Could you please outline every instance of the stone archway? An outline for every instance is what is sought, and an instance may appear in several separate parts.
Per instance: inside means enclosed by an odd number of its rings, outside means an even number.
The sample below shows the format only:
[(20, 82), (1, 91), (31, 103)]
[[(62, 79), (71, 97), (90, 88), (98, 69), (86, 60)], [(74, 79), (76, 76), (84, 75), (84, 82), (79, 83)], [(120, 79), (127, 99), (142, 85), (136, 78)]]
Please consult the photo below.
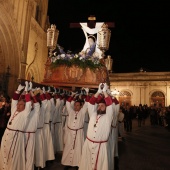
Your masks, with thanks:
[(122, 90), (119, 94), (119, 98), (118, 96), (119, 100), (120, 106), (131, 106), (131, 93), (125, 90), (123, 92)]
[(163, 107), (165, 106), (165, 96), (163, 92), (159, 91), (156, 91), (152, 93), (150, 99), (150, 106)]
[[(11, 17), (12, 15), (11, 13), (12, 11), (10, 7), (11, 7), (8, 2), (9, 1), (1, 1), (0, 6), (0, 65), (2, 66), (0, 71), (1, 73), (2, 74), (6, 72), (6, 69), (9, 65), (10, 70), (10, 74), (8, 86), (8, 95), (11, 96), (16, 88), (18, 84), (17, 85), (17, 80), (19, 75), (20, 65), (20, 55), (21, 57), (20, 48), (21, 46), (20, 41), (20, 37), (17, 30), (17, 27), (14, 20), (13, 21)], [(12, 86), (9, 85), (12, 84)]]

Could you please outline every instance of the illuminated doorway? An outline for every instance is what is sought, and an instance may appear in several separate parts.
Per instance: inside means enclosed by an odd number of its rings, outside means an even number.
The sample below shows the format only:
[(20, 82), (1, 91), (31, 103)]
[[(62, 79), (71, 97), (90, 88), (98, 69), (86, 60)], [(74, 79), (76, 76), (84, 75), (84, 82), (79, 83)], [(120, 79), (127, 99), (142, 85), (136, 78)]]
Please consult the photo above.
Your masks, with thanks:
[(154, 92), (151, 96), (150, 103), (151, 106), (161, 107), (164, 107), (165, 105), (165, 98), (164, 94), (160, 91), (158, 91)]

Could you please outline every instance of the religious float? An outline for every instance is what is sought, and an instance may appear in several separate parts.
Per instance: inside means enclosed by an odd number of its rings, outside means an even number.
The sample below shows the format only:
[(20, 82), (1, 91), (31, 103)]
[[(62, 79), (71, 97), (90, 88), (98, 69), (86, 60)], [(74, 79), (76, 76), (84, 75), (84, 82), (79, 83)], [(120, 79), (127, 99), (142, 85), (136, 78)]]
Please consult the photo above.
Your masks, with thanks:
[[(83, 50), (76, 54), (72, 54), (71, 51), (65, 52), (61, 46), (57, 43), (59, 32), (54, 24), (50, 26), (52, 27), (47, 29), (47, 46), (49, 49), (49, 56), (45, 65), (45, 72), (44, 79), (42, 84), (49, 86), (54, 86), (52, 87), (74, 90), (78, 88), (87, 87), (92, 89), (98, 88), (99, 83), (106, 82), (110, 85), (109, 78), (109, 73), (112, 69), (112, 60), (109, 55), (105, 60), (105, 52), (109, 47), (111, 32), (108, 28), (108, 24), (103, 23), (98, 26), (96, 30), (97, 38), (93, 34), (95, 32), (94, 29), (89, 29), (86, 25), (83, 30), (86, 37), (86, 41)], [(90, 37), (93, 38), (93, 43), (90, 43)], [(93, 30), (91, 33), (89, 30)], [(83, 29), (83, 24), (82, 27)]]

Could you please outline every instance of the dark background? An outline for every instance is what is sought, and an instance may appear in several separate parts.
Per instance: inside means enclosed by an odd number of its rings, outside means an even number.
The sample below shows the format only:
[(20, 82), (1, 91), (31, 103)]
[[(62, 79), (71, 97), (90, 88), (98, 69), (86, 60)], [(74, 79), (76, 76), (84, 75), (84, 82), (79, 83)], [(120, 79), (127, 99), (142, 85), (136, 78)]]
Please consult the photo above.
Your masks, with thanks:
[(146, 71), (151, 71), (155, 72), (164, 71), (170, 71), (170, 66), (169, 62), (170, 54), (170, 6), (168, 2), (163, 0), (159, 1), (147, 0), (139, 1), (141, 0), (133, 1), (111, 1), (105, 0), (101, 2), (97, 1), (79, 0), (69, 0), (68, 2), (63, 0), (60, 1), (56, 0), (49, 0), (49, 8), (48, 12), (50, 24), (55, 24), (59, 30), (60, 34), (59, 35), (58, 44), (64, 47), (64, 51), (70, 50), (76, 53), (82, 50), (85, 42), (85, 37), (83, 31), (79, 28), (70, 28), (68, 24), (75, 22), (88, 22), (88, 18), (91, 14), (96, 16), (96, 22), (115, 22), (115, 28), (110, 28), (111, 32), (111, 37), (109, 49), (105, 54), (107, 55), (111, 55), (113, 60), (113, 72), (117, 73), (130, 72), (138, 72), (141, 67)]

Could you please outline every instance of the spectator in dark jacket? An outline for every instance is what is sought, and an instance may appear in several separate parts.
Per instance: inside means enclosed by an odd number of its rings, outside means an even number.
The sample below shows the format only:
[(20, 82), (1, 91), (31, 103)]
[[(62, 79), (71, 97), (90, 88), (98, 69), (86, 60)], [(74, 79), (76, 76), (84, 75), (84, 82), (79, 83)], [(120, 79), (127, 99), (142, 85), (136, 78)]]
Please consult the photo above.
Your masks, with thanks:
[(138, 123), (138, 127), (141, 127), (142, 120), (144, 117), (143, 118), (144, 115), (142, 105), (139, 105), (138, 109), (137, 110), (137, 115)]
[(123, 110), (123, 112), (125, 116), (124, 117), (124, 121), (125, 129), (128, 133), (130, 131), (131, 133), (132, 129), (132, 119), (133, 115), (132, 117), (133, 114), (129, 107), (130, 106), (126, 106), (125, 110)]
[(7, 126), (8, 121), (10, 117), (11, 113), (10, 114), (11, 110), (10, 101), (9, 101), (3, 100), (5, 101), (0, 101), (0, 142), (1, 144), (1, 140), (5, 130)]

